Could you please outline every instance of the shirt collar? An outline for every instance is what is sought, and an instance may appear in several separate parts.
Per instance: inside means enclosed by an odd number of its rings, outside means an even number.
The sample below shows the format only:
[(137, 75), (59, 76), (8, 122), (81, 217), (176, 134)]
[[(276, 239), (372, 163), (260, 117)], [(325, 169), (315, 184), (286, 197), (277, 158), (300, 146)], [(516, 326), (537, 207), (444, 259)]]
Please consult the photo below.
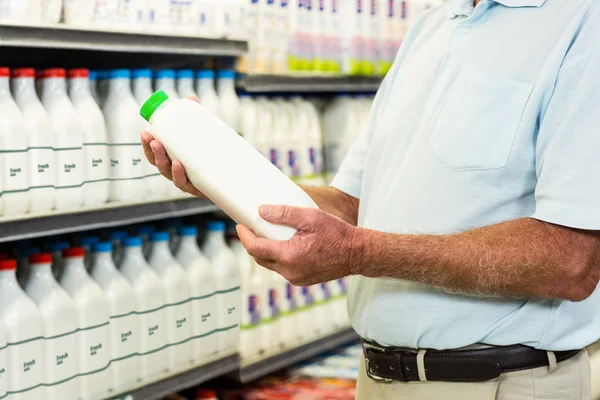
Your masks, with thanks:
[[(491, 0), (508, 7), (514, 8), (523, 7), (541, 7), (547, 0)], [(460, 16), (469, 16), (473, 13), (474, 7), (473, 5), (474, 1), (472, 0), (460, 0), (458, 6), (450, 15), (451, 19)]]

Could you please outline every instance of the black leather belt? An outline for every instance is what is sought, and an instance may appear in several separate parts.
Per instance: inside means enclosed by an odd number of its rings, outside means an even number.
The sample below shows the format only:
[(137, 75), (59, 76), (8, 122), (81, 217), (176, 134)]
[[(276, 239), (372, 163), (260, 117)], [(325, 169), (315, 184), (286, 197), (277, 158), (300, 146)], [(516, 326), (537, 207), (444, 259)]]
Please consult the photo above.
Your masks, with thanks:
[[(536, 368), (549, 365), (548, 354), (544, 351), (521, 345), (511, 345), (513, 346), (494, 347), (470, 350), (427, 351), (423, 358), (426, 381), (471, 382), (478, 382), (494, 379), (502, 373)], [(400, 381), (404, 382), (421, 380), (419, 376), (416, 352), (402, 350), (389, 347), (383, 347), (373, 342), (363, 340), (363, 349), (368, 376), (376, 381), (385, 382)], [(564, 361), (578, 354), (581, 350), (553, 351), (557, 362)]]

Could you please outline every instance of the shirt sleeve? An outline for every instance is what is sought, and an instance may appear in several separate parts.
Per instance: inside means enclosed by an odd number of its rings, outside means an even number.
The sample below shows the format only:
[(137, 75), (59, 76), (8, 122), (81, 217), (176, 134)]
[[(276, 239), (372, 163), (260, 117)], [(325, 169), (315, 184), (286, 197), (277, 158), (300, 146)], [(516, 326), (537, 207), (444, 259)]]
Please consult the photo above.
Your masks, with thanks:
[(588, 16), (567, 54), (560, 69), (551, 100), (541, 118), (539, 132), (535, 143), (537, 183), (535, 191), (536, 208), (533, 218), (560, 225), (587, 230), (600, 230), (600, 39), (598, 41), (599, 7), (595, 7)]
[(367, 127), (357, 138), (344, 158), (337, 173), (330, 186), (356, 198), (360, 198), (364, 166), (372, 136), (377, 126), (377, 121), (382, 109), (387, 102), (388, 94), (392, 89), (394, 80), (403, 61), (412, 46), (422, 24), (425, 14), (419, 18), (406, 35), (397, 54), (393, 65), (383, 81), (376, 95), (368, 118)]

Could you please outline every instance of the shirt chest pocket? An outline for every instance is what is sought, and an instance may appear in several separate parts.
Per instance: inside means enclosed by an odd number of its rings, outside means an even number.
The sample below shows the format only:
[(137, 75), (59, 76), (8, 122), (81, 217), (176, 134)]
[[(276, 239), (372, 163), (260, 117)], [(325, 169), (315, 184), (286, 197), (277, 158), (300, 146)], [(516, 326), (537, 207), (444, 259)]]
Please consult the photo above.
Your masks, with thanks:
[(531, 84), (515, 81), (500, 77), (488, 75), (473, 70), (462, 72), (443, 104), (428, 143), (436, 157), (448, 167), (457, 171), (501, 168), (506, 165), (527, 103), (533, 88)]

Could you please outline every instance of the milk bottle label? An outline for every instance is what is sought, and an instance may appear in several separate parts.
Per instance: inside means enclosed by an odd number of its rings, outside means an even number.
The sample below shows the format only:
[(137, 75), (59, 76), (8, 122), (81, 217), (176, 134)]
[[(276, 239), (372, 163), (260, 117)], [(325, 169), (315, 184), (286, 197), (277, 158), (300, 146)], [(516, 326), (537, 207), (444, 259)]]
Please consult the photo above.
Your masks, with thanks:
[(29, 178), (28, 169), (29, 163), (27, 151), (16, 150), (15, 151), (6, 152), (1, 155), (4, 168), (4, 191), (18, 191), (27, 190), (29, 187)]
[(84, 173), (82, 148), (57, 148), (55, 154), (56, 153), (58, 174), (57, 183), (58, 188), (80, 187), (83, 182)]
[(274, 165), (281, 170), (282, 169), (280, 153), (278, 149), (274, 148), (270, 148), (269, 151), (269, 159), (273, 165)]
[(45, 366), (46, 376), (46, 383), (51, 386), (67, 380), (77, 375), (77, 332), (72, 332), (71, 334), (59, 335), (55, 337), (46, 338), (44, 341), (47, 351), (46, 368)]
[(84, 146), (84, 154), (86, 166), (86, 178), (88, 182), (101, 181), (107, 179), (108, 150), (106, 144), (86, 143)]
[(167, 320), (169, 331), (169, 344), (174, 344), (186, 341), (191, 337), (191, 331), (192, 325), (190, 311), (190, 302), (187, 301), (182, 304), (173, 305), (169, 305), (166, 310)]
[(141, 330), (141, 341), (142, 345), (140, 350), (142, 354), (147, 353), (151, 353), (164, 347), (167, 342), (167, 333), (164, 325), (165, 321), (165, 308), (148, 312), (143, 312), (139, 314)]
[(55, 166), (54, 163), (54, 153), (52, 149), (30, 149), (29, 152), (30, 156), (31, 180), (31, 187), (39, 188), (40, 187), (52, 187), (54, 183)]
[(268, 306), (267, 310), (268, 312), (268, 316), (270, 319), (274, 319), (278, 317), (280, 312), (279, 305), (278, 293), (276, 289), (270, 288), (268, 292)]
[(288, 153), (288, 160), (289, 174), (292, 179), (298, 179), (301, 177), (300, 168), (300, 164), (298, 158), (298, 152), (294, 150), (289, 150)]
[(111, 336), (110, 338), (112, 357), (113, 362), (133, 356), (138, 350), (140, 339), (140, 328), (138, 315), (132, 313), (120, 316), (111, 317), (110, 328)]
[(140, 178), (144, 176), (147, 169), (144, 160), (143, 151), (140, 144), (126, 143), (122, 144), (117, 144), (110, 146), (110, 175), (112, 180), (123, 180)]
[(242, 330), (246, 330), (254, 328), (260, 323), (261, 317), (259, 309), (259, 297), (254, 294), (248, 294), (247, 297), (247, 305), (246, 314), (243, 325), (241, 327)]
[(105, 324), (100, 326), (84, 329), (79, 332), (79, 351), (81, 363), (80, 369), (83, 374), (88, 373), (97, 372), (107, 368), (111, 360), (110, 355), (109, 343), (108, 343), (110, 335), (109, 324)]
[(292, 284), (288, 282), (286, 284), (286, 299), (287, 303), (286, 304), (288, 308), (289, 311), (292, 312), (296, 310), (298, 306), (296, 303), (296, 299), (294, 295), (294, 289)]
[(15, 394), (22, 393), (20, 398), (29, 399), (35, 399), (36, 393), (34, 388), (38, 387), (42, 383), (42, 378), (44, 375), (45, 362), (44, 357), (44, 343), (42, 338), (21, 342), (14, 344), (9, 344), (6, 355), (7, 354), (9, 362), (8, 367), (8, 371), (10, 371), (8, 386), (8, 392)]
[(309, 156), (310, 164), (312, 168), (312, 174), (316, 175), (320, 175), (323, 172), (322, 151), (321, 149), (313, 147), (309, 147)]
[(211, 312), (215, 310), (216, 303), (214, 295), (206, 298), (196, 299), (192, 302), (193, 320), (197, 322), (193, 333), (196, 336), (205, 335), (215, 329), (215, 319)]
[(322, 297), (324, 301), (327, 301), (331, 299), (331, 291), (328, 283), (321, 283), (319, 286), (319, 288), (322, 292)]
[(303, 306), (305, 307), (309, 307), (313, 305), (314, 303), (314, 298), (312, 293), (310, 287), (306, 286), (303, 286), (301, 290), (303, 302)]

